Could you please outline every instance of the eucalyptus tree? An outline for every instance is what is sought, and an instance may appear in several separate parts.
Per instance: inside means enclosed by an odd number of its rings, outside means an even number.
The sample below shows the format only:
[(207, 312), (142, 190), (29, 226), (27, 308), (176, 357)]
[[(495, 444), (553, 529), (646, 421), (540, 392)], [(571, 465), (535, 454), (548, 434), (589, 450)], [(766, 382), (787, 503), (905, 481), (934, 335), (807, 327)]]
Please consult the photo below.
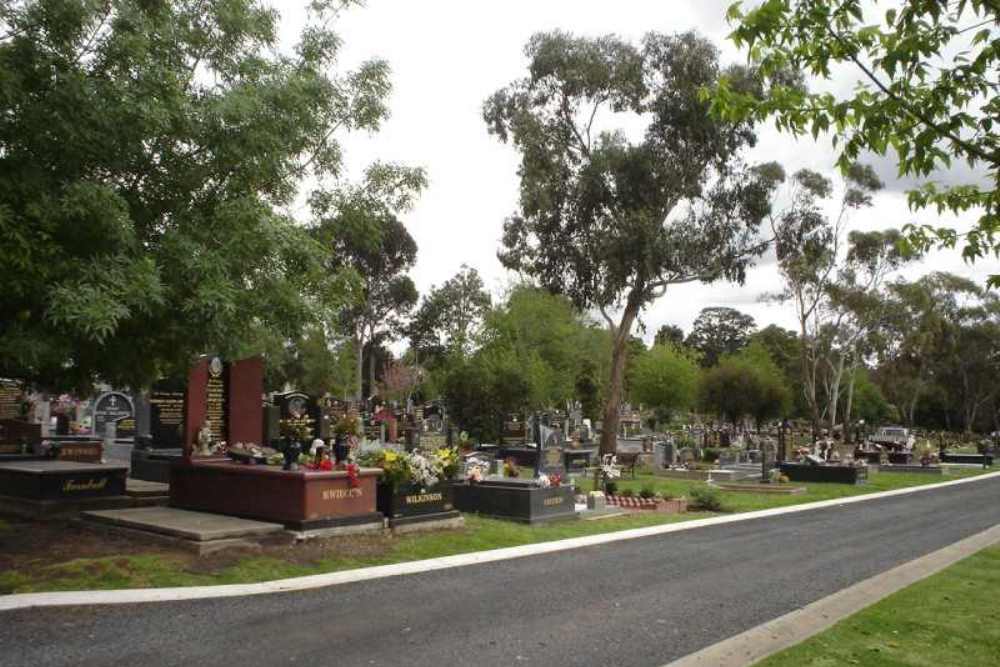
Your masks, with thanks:
[(382, 60), (367, 61), (354, 70), (335, 70), (341, 42), (331, 28), (336, 12), (331, 3), (316, 2), (293, 52), (279, 49), (279, 14), (253, 0), (178, 0), (166, 3), (131, 0), (25, 0), (3, 3), (0, 18), (0, 268), (0, 376), (19, 376), (53, 388), (82, 387), (97, 379), (116, 385), (144, 385), (171, 367), (185, 368), (191, 356), (209, 350), (232, 351), (263, 330), (292, 338), (318, 307), (343, 303), (342, 285), (319, 271), (324, 250), (286, 213), (306, 177), (323, 179), (340, 171), (340, 131), (377, 130), (387, 113), (388, 65)]
[[(766, 248), (757, 231), (769, 208), (773, 184), (766, 173), (750, 169), (741, 156), (756, 141), (752, 125), (745, 121), (730, 122), (711, 117), (702, 92), (726, 73), (743, 92), (758, 93), (761, 83), (743, 67), (721, 68), (715, 46), (693, 33), (670, 35), (650, 33), (636, 46), (613, 36), (582, 38), (561, 31), (533, 35), (525, 48), (529, 74), (493, 94), (485, 103), (484, 117), (490, 132), (520, 151), (520, 196), (516, 212), (506, 220), (499, 257), (504, 266), (530, 276), (547, 289), (568, 295), (579, 307), (599, 310), (612, 337), (612, 364), (603, 415), (602, 452), (614, 451), (629, 339), (640, 312), (673, 285), (695, 281), (744, 281), (749, 265)], [(614, 123), (641, 125), (642, 130), (615, 129)]]
[[(977, 222), (966, 234), (947, 227), (910, 227), (908, 237), (921, 249), (936, 242), (950, 247), (962, 242), (964, 258), (973, 260), (1000, 252), (1000, 139), (1000, 83), (995, 75), (1000, 63), (1000, 5), (994, 0), (928, 0), (884, 4), (859, 0), (765, 0), (745, 11), (739, 2), (732, 5), (727, 16), (735, 26), (731, 38), (737, 46), (748, 48), (750, 62), (766, 73), (795, 69), (818, 79), (829, 79), (833, 70), (856, 72), (858, 86), (810, 92), (799, 86), (776, 85), (763, 97), (749, 96), (724, 78), (715, 91), (713, 109), (727, 119), (772, 118), (780, 129), (797, 135), (811, 133), (815, 137), (830, 130), (833, 143), (839, 150), (838, 163), (845, 172), (864, 151), (895, 157), (900, 175), (927, 180), (908, 193), (910, 206), (977, 215)], [(970, 166), (968, 174), (958, 174), (957, 183), (943, 186), (944, 176), (955, 161), (963, 161)], [(1000, 274), (989, 277), (991, 285), (1000, 285)]]
[(733, 308), (725, 307), (709, 307), (702, 309), (692, 326), (692, 330), (685, 342), (687, 346), (696, 350), (701, 354), (700, 364), (705, 367), (711, 367), (717, 364), (721, 356), (738, 352), (748, 344), (750, 337), (757, 328), (754, 318)]
[(398, 337), (403, 331), (406, 317), (419, 298), (416, 287), (407, 274), (416, 261), (417, 245), (396, 212), (407, 209), (426, 182), (424, 171), (392, 165), (376, 164), (367, 170), (364, 181), (358, 185), (314, 192), (310, 202), (315, 222), (314, 235), (326, 249), (328, 268), (333, 272), (353, 271), (360, 279), (353, 301), (337, 312), (339, 328), (351, 336), (356, 357), (355, 398), (363, 399), (364, 350), (369, 347), (368, 364), (369, 392), (376, 386), (376, 346)]
[(491, 297), (476, 269), (463, 264), (458, 272), (439, 287), (432, 287), (422, 300), (407, 328), (411, 348), (416, 354), (421, 363), (434, 365), (452, 353), (466, 358), (472, 352), (485, 318), (491, 307)]

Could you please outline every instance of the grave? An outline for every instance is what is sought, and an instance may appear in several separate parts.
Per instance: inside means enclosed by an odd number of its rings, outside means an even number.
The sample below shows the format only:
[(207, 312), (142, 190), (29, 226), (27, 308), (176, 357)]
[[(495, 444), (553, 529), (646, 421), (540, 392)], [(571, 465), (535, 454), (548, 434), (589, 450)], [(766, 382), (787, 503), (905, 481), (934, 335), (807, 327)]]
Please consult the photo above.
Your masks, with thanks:
[(137, 436), (131, 453), (130, 478), (162, 483), (169, 483), (171, 464), (183, 458), (183, 442), (186, 423), (185, 400), (185, 383), (178, 379), (167, 379), (154, 383), (145, 400), (149, 409), (148, 432)]
[(517, 478), (497, 478), (491, 477), (479, 482), (466, 482), (453, 485), (452, 489), (455, 507), (464, 512), (475, 512), (487, 516), (531, 524), (555, 520), (576, 518), (575, 499), (572, 485), (564, 484), (558, 486), (540, 487), (534, 481)]
[(135, 436), (135, 413), (132, 398), (120, 391), (111, 391), (100, 395), (94, 403), (93, 418), (93, 435), (97, 438), (105, 438), (108, 433), (108, 426), (114, 424), (114, 437), (127, 438)]
[(126, 495), (127, 466), (54, 460), (29, 460), (0, 463), (0, 488), (4, 492), (0, 497), (0, 509), (20, 515), (38, 518), (71, 515), (87, 509), (95, 509), (133, 506), (142, 502)]
[(294, 531), (358, 529), (382, 529), (382, 517), (376, 510), (376, 481), (382, 470), (362, 467), (354, 477), (344, 470), (285, 470), (277, 466), (237, 462), (217, 455), (199, 456), (195, 451), (198, 432), (205, 423), (215, 439), (256, 445), (263, 439), (263, 358), (257, 357), (226, 363), (219, 357), (205, 357), (191, 369), (185, 399), (184, 457), (171, 465), (170, 476), (170, 505), (182, 509), (221, 514), (281, 524)]
[(797, 482), (822, 482), (852, 484), (862, 484), (867, 482), (868, 465), (826, 464), (808, 461), (804, 463), (784, 462), (778, 464), (782, 474), (787, 476), (790, 481)]
[(522, 468), (535, 468), (538, 463), (538, 448), (532, 440), (534, 435), (533, 420), (521, 420), (518, 415), (509, 415), (502, 425), (500, 444), (496, 451), (497, 458), (501, 460), (512, 459)]

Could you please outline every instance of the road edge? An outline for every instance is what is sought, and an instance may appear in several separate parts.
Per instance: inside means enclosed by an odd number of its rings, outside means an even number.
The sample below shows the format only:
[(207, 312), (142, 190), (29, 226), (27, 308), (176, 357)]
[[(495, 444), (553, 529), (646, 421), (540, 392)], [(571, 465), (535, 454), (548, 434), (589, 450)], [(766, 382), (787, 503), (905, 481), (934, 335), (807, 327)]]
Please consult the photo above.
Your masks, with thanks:
[(669, 663), (663, 667), (747, 667), (790, 647), (794, 646), (828, 629), (837, 623), (903, 589), (945, 569), (950, 566), (988, 547), (1000, 543), (1000, 524), (986, 530), (867, 579), (770, 621)]
[(162, 588), (73, 591), (14, 594), (0, 597), (0, 612), (39, 607), (146, 603), (243, 596), (306, 590), (394, 576), (398, 576), (544, 554), (707, 527), (853, 504), (983, 481), (1000, 477), (1000, 471), (972, 477), (874, 493), (789, 506), (593, 535), (406, 562), (254, 583)]

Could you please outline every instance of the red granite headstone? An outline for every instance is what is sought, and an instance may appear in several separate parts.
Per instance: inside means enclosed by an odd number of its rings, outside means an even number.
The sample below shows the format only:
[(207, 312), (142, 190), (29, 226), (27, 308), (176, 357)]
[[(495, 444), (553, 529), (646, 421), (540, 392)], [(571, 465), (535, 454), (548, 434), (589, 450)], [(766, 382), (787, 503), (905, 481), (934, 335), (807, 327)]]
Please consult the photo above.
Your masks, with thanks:
[(183, 445), (185, 458), (190, 457), (200, 429), (205, 421), (207, 409), (207, 396), (209, 369), (209, 358), (203, 358), (197, 361), (189, 371), (187, 387), (185, 394), (185, 423)]
[(228, 432), (232, 443), (240, 442), (262, 444), (264, 439), (263, 413), (262, 400), (263, 393), (264, 363), (262, 357), (258, 356), (229, 363), (228, 404)]

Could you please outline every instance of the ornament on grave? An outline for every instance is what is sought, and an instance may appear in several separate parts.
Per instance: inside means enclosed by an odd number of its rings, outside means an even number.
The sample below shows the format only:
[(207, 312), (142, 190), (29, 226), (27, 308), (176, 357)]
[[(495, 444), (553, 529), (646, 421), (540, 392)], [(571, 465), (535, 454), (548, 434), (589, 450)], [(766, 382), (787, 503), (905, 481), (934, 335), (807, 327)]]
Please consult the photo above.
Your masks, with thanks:
[(194, 455), (207, 457), (212, 455), (212, 427), (207, 419), (200, 430), (199, 430), (197, 438), (198, 448)]

